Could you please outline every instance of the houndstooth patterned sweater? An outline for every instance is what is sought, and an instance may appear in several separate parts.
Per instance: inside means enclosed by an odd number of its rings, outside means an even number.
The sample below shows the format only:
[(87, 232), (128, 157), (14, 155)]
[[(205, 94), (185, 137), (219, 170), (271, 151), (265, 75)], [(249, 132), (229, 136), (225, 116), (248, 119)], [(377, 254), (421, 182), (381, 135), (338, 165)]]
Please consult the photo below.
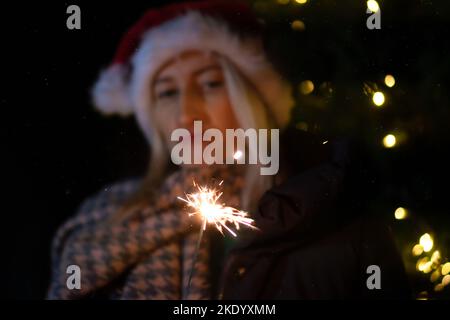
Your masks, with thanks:
[[(174, 200), (192, 187), (192, 179), (200, 180), (215, 174), (209, 172), (202, 175), (197, 172), (175, 172), (161, 187), (159, 197), (144, 210), (134, 213), (122, 223), (112, 225), (105, 223), (127, 198), (138, 189), (141, 178), (130, 179), (108, 186), (82, 203), (77, 213), (59, 228), (52, 243), (52, 277), (47, 299), (85, 299), (94, 298), (117, 299), (207, 299), (211, 298), (209, 266), (209, 242), (207, 236), (202, 243), (196, 261), (189, 291), (187, 284), (192, 265), (199, 230), (185, 212), (182, 203)], [(77, 265), (81, 271), (81, 289), (69, 289), (67, 282), (69, 275), (66, 271), (69, 265)], [(228, 180), (233, 181), (225, 191), (232, 195), (229, 199), (233, 205), (238, 205), (237, 191), (242, 184), (241, 178), (231, 175)], [(227, 173), (222, 172), (215, 175), (226, 178)]]

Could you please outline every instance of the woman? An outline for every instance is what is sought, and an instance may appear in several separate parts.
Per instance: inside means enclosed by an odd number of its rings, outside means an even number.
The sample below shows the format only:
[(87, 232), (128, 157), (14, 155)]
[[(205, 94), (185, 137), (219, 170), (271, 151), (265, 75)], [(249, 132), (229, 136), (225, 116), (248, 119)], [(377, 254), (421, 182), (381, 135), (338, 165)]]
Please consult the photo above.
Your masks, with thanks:
[[(261, 25), (245, 4), (204, 1), (172, 5), (147, 12), (123, 37), (111, 66), (101, 74), (93, 90), (94, 102), (98, 109), (105, 114), (135, 115), (151, 149), (151, 157), (147, 175), (141, 179), (123, 181), (107, 187), (84, 202), (76, 215), (59, 229), (53, 243), (53, 272), (48, 297), (52, 299), (76, 299), (91, 298), (130, 299), (297, 298), (406, 297), (408, 293), (402, 265), (388, 232), (383, 225), (354, 215), (364, 203), (352, 201), (354, 186), (365, 169), (354, 165), (351, 159), (361, 159), (352, 155), (344, 141), (335, 141), (325, 144), (321, 138), (287, 129), (293, 101), (289, 83), (273, 68), (264, 51)], [(194, 121), (202, 121), (203, 129), (214, 128), (225, 134), (225, 129), (282, 129), (280, 172), (274, 176), (260, 175), (260, 165), (215, 164), (174, 166), (170, 160), (171, 151), (178, 142), (171, 139), (173, 130), (183, 127), (193, 134)], [(214, 184), (223, 179), (223, 201), (229, 205), (249, 212), (259, 230), (243, 230), (236, 243), (231, 243), (211, 229), (204, 236), (189, 284), (200, 224), (198, 219), (190, 218), (178, 197), (193, 189), (193, 180), (200, 184)], [(382, 273), (382, 288), (375, 290), (368, 290), (366, 269), (370, 264), (379, 266)], [(71, 290), (67, 287), (67, 265), (77, 265), (81, 271), (81, 288)]]

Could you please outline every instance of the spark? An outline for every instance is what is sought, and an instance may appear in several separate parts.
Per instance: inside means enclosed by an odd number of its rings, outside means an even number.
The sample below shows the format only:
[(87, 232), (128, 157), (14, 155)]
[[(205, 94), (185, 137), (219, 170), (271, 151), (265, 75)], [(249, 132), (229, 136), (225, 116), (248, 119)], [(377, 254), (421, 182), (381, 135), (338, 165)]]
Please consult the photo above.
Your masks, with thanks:
[[(190, 292), (191, 282), (203, 235), (203, 232), (206, 230), (207, 224), (211, 224), (215, 226), (218, 231), (224, 236), (223, 229), (227, 230), (231, 234), (235, 237), (237, 237), (237, 233), (226, 224), (233, 224), (236, 230), (239, 230), (240, 224), (245, 225), (253, 229), (257, 229), (253, 224), (254, 220), (248, 217), (247, 212), (239, 210), (235, 208), (218, 203), (219, 200), (223, 193), (213, 188), (197, 185), (194, 180), (193, 185), (197, 188), (197, 192), (185, 194), (186, 198), (176, 197), (188, 204), (186, 205), (194, 210), (188, 214), (191, 216), (199, 215), (202, 219), (202, 226), (200, 230), (192, 265), (188, 280), (187, 292)], [(220, 187), (223, 183), (223, 179), (219, 184)]]
[[(185, 194), (186, 198), (178, 197), (177, 198), (187, 203), (187, 206), (194, 210), (188, 214), (191, 216), (199, 215), (202, 219), (202, 230), (205, 231), (208, 224), (214, 225), (218, 231), (224, 234), (224, 229), (237, 238), (236, 230), (239, 230), (241, 224), (254, 229), (258, 229), (253, 225), (254, 220), (248, 217), (247, 212), (231, 207), (219, 202), (219, 200), (224, 193), (216, 189), (198, 185), (194, 182), (194, 186), (198, 189), (193, 193)], [(228, 224), (234, 225), (235, 230), (228, 226)], [(219, 184), (221, 187), (223, 180)]]

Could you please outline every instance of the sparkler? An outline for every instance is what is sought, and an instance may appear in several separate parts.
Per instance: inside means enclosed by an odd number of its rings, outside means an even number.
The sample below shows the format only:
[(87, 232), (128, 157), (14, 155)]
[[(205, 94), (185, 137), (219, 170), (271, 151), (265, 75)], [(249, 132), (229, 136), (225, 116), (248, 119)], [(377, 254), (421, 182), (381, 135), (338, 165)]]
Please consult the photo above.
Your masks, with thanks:
[[(248, 217), (247, 212), (222, 204), (218, 202), (223, 193), (216, 189), (198, 185), (194, 180), (193, 185), (197, 188), (197, 192), (185, 194), (186, 198), (176, 197), (180, 200), (186, 202), (188, 207), (194, 210), (188, 214), (191, 216), (199, 215), (202, 220), (202, 225), (200, 230), (188, 283), (188, 292), (189, 290), (193, 271), (198, 254), (203, 234), (208, 224), (214, 225), (219, 232), (224, 236), (224, 229), (237, 238), (237, 233), (226, 224), (233, 224), (236, 230), (239, 230), (241, 224), (254, 229), (258, 229), (253, 224), (254, 220)], [(219, 184), (221, 187), (223, 180)]]

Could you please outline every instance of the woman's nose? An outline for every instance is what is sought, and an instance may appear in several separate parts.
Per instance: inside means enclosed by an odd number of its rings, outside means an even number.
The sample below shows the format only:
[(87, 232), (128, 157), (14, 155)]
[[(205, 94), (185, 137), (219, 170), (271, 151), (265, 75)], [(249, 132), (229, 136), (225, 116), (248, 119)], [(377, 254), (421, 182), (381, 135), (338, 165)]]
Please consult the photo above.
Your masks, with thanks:
[(180, 103), (179, 125), (182, 127), (187, 128), (193, 127), (194, 121), (198, 120), (205, 121), (206, 119), (206, 114), (204, 108), (204, 104), (202, 100), (199, 96), (194, 93), (187, 93), (182, 95)]

